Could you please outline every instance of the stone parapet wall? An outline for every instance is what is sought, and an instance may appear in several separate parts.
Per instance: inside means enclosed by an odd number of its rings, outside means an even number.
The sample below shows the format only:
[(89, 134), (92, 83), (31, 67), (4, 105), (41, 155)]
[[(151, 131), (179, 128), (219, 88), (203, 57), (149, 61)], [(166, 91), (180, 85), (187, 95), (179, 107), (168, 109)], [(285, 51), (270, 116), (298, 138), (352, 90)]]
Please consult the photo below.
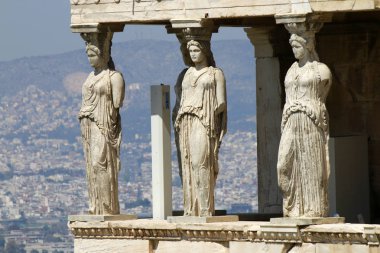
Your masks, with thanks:
[(75, 252), (179, 252), (223, 252), (227, 253), (264, 252), (372, 252), (380, 252), (380, 225), (352, 224), (333, 224), (302, 226), (288, 225), (273, 225), (268, 222), (234, 222), (199, 224), (189, 224), (169, 223), (165, 221), (145, 220), (134, 220), (132, 221), (85, 222), (70, 222), (69, 227), (75, 238)]

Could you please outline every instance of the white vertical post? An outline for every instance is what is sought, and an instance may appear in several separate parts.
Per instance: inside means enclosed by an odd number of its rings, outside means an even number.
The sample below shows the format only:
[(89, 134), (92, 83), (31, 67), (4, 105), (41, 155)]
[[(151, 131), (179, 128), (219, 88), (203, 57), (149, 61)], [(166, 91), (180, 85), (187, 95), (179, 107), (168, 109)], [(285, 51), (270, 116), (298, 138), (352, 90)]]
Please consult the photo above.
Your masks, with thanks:
[(153, 215), (153, 219), (166, 219), (167, 217), (172, 215), (172, 180), (171, 157), (170, 123), (170, 86), (166, 85), (151, 85), (151, 135), (152, 157), (152, 195)]

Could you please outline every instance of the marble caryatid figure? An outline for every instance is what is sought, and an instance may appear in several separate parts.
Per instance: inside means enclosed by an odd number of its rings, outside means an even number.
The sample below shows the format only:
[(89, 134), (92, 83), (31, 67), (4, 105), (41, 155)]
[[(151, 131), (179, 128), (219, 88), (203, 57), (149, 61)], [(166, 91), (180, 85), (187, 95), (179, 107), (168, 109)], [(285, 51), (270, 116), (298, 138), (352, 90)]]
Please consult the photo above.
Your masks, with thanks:
[(82, 105), (78, 116), (80, 121), (80, 125), (86, 163), (86, 170), (89, 199), (89, 213), (99, 215), (112, 215), (119, 214), (118, 187), (118, 175), (120, 166), (121, 123), (119, 109), (122, 105), (125, 92), (125, 86), (123, 77), (121, 73), (116, 71), (110, 54), (112, 34), (111, 32), (100, 33), (82, 34), (86, 42), (86, 52), (90, 63), (94, 70), (89, 75), (82, 88)]
[(215, 67), (215, 63), (213, 57), (210, 47), (210, 40), (192, 39), (187, 42), (186, 47), (191, 60), (190, 67), (182, 72), (179, 76), (176, 86), (177, 100), (177, 104), (174, 110), (174, 122), (177, 141), (177, 148), (179, 155), (179, 162), (183, 187), (184, 201), (184, 216), (212, 216), (214, 213), (214, 192), (215, 184), (218, 173), (218, 154), (222, 139), (227, 129), (227, 114), (226, 87), (224, 75), (221, 69)]
[(331, 85), (332, 76), (328, 67), (319, 61), (315, 48), (315, 32), (309, 32), (305, 31), (298, 33), (288, 27), (286, 28), (292, 33), (289, 41), (296, 59), (286, 74), (285, 81), (286, 102), (283, 110), (282, 123), (282, 134), (279, 149), (279, 156), (277, 165), (279, 185), (283, 194), (283, 211), (285, 217), (324, 217), (328, 215), (328, 192), (329, 164), (327, 144), (329, 134), (328, 115), (325, 104), (326, 98)]

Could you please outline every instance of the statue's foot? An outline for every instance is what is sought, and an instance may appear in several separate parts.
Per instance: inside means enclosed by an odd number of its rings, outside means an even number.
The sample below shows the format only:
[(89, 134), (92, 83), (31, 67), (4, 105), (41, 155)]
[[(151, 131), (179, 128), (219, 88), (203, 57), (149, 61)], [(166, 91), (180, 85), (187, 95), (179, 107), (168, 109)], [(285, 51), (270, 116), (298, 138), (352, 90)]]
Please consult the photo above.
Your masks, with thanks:
[(109, 206), (104, 203), (103, 202), (104, 214), (107, 215), (113, 215), (114, 214)]
[(200, 213), (201, 214), (198, 216), (203, 217), (213, 216), (213, 213), (208, 210), (201, 210)]

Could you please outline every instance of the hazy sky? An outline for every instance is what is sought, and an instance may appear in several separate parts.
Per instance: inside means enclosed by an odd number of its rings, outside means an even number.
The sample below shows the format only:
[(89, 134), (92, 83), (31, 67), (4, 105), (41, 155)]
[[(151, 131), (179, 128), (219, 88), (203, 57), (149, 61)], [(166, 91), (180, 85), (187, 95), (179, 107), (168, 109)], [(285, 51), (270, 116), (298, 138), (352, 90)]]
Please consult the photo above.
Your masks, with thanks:
[[(69, 0), (0, 0), (0, 61), (5, 61), (23, 57), (36, 56), (54, 54), (70, 51), (76, 49), (84, 48), (83, 42), (79, 35), (71, 33), (70, 28), (70, 7)], [(147, 26), (127, 25), (122, 33), (115, 34), (113, 42), (118, 42), (137, 39), (145, 39), (176, 40), (175, 35), (168, 35), (165, 30), (164, 26)], [(242, 28), (220, 28), (218, 34), (213, 35), (213, 39), (217, 40), (226, 39), (247, 39), (247, 38)]]

